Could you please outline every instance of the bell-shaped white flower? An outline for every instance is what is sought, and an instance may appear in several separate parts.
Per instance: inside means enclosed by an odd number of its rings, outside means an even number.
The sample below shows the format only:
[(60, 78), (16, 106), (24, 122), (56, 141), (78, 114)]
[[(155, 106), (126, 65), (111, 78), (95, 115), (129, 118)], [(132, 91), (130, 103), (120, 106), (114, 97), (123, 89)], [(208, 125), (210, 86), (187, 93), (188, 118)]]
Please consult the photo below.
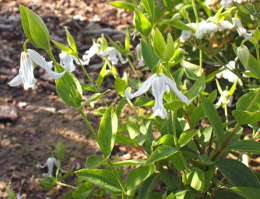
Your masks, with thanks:
[[(59, 162), (56, 158), (52, 157), (49, 157), (45, 163), (46, 164), (42, 165), (38, 162), (36, 166), (36, 168), (45, 168), (47, 165), (48, 169), (48, 175), (49, 177), (53, 177), (53, 173), (54, 165), (58, 168), (60, 163)], [(61, 169), (60, 170), (61, 172), (66, 173), (66, 171)]]
[(74, 60), (77, 64), (78, 62), (77, 58), (63, 51), (59, 54), (60, 60), (60, 65), (61, 65), (70, 72), (73, 72), (76, 68), (76, 67), (73, 62)]
[(28, 53), (22, 52), (21, 54), (20, 65), (19, 74), (12, 80), (9, 83), (10, 86), (18, 86), (22, 84), (23, 82), (24, 86), (24, 89), (27, 90), (30, 88), (34, 89), (36, 85), (36, 83), (33, 72), (34, 68), (34, 62), (37, 66), (38, 65), (47, 71), (53, 79), (58, 79), (64, 75), (66, 71), (60, 72), (62, 73), (57, 73), (51, 70), (52, 64), (52, 62), (46, 62), (46, 61), (40, 54), (35, 51), (31, 49), (28, 49)]
[(110, 61), (113, 65), (117, 65), (119, 60), (121, 60), (119, 61), (123, 64), (127, 63), (128, 60), (126, 59), (124, 60), (120, 52), (113, 47), (106, 47), (108, 48), (104, 51), (101, 51), (99, 54), (99, 56), (103, 57), (107, 57), (108, 61)]
[[(192, 30), (182, 30), (180, 38), (180, 42), (185, 43), (183, 42), (187, 42), (192, 38), (193, 34)], [(193, 28), (195, 30), (197, 30), (198, 27), (196, 23), (194, 23), (188, 24), (190, 23), (186, 24), (186, 26)]]
[(213, 32), (217, 32), (218, 30), (218, 26), (214, 23), (213, 22), (201, 21), (199, 24), (199, 28), (197, 29), (195, 33), (195, 37), (198, 39), (202, 39), (206, 34), (209, 34)]
[(226, 79), (230, 82), (234, 82), (238, 80), (240, 78), (232, 72), (231, 71), (235, 69), (235, 61), (231, 61), (226, 65), (224, 66), (226, 67), (222, 66), (222, 68), (226, 68), (224, 67), (229, 68), (217, 74), (216, 77), (219, 78), (224, 77), (222, 78)]
[(252, 38), (253, 32), (249, 33), (247, 31), (242, 25), (241, 21), (237, 18), (232, 18), (232, 21), (235, 26), (236, 26), (238, 34), (240, 35), (238, 36), (242, 36), (246, 39), (248, 39)]
[(130, 99), (139, 96), (148, 91), (151, 86), (152, 88), (152, 93), (155, 99), (155, 105), (153, 108), (153, 113), (152, 117), (159, 116), (164, 120), (167, 115), (167, 114), (166, 110), (163, 105), (163, 95), (165, 91), (167, 92), (169, 91), (167, 87), (169, 87), (176, 95), (180, 100), (188, 105), (190, 102), (187, 98), (187, 97), (180, 93), (175, 83), (168, 77), (161, 73), (160, 72), (158, 77), (157, 74), (154, 74), (144, 82), (138, 90), (134, 93), (130, 93), (129, 91), (130, 87), (128, 87), (125, 91), (125, 96)]
[(85, 65), (89, 65), (89, 62), (92, 57), (96, 54), (100, 54), (99, 53), (101, 46), (100, 44), (94, 43), (92, 47), (88, 50), (87, 50), (83, 56), (83, 61), (87, 64)]

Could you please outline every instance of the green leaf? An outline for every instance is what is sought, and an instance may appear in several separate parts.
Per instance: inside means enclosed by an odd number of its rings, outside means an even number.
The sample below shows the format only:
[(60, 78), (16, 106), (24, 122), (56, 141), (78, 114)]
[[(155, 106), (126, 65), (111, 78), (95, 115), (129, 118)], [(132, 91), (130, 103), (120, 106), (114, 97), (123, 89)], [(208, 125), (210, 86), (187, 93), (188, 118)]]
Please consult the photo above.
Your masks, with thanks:
[(35, 13), (29, 9), (27, 7), (26, 9), (27, 15), (31, 37), (33, 41), (37, 46), (46, 50), (49, 50), (50, 48), (50, 37), (49, 32), (45, 24), (41, 18)]
[(140, 189), (138, 195), (138, 199), (148, 199), (147, 196), (148, 194), (152, 192), (156, 184), (160, 177), (160, 175), (156, 173), (153, 173), (150, 177), (145, 180)]
[(179, 140), (178, 138), (178, 143), (180, 147), (182, 147), (188, 143), (200, 130), (192, 129), (185, 131), (181, 134)]
[(102, 165), (102, 164), (107, 160), (103, 158), (95, 155), (92, 155), (88, 157), (86, 161), (86, 165), (85, 165), (87, 169), (95, 169)]
[(120, 95), (124, 95), (124, 93), (126, 89), (128, 86), (128, 82), (120, 78), (116, 77), (115, 79), (114, 88), (116, 92)]
[(82, 106), (82, 107), (85, 106), (89, 105), (92, 101), (96, 101), (101, 98), (107, 93), (111, 91), (109, 88), (108, 90), (102, 93), (96, 93), (90, 96), (87, 100)]
[(146, 160), (142, 159), (132, 159), (130, 160), (126, 160), (122, 161), (114, 162), (111, 164), (118, 166), (133, 165), (138, 166), (144, 164)]
[(174, 54), (175, 48), (173, 39), (170, 33), (168, 33), (167, 38), (167, 42), (163, 56), (163, 59), (166, 60), (170, 60), (171, 58)]
[(186, 94), (185, 94), (188, 99), (192, 99), (198, 96), (205, 88), (205, 74), (203, 73), (202, 75), (193, 85), (188, 91)]
[(154, 44), (154, 48), (156, 53), (158, 57), (163, 58), (164, 52), (165, 52), (166, 44), (162, 34), (158, 28), (155, 29), (155, 30), (153, 42)]
[(159, 141), (153, 144), (153, 147), (159, 146), (161, 145), (165, 145), (174, 146), (174, 139), (173, 135), (169, 134), (164, 135), (163, 137), (161, 137)]
[(224, 132), (221, 120), (213, 104), (211, 103), (209, 99), (202, 95), (200, 95), (201, 99), (202, 107), (204, 112), (208, 118), (213, 128), (215, 134), (220, 143), (222, 143), (222, 137), (223, 139)]
[(84, 199), (89, 198), (93, 196), (93, 192), (94, 190), (93, 185), (87, 182), (86, 182), (82, 184), (76, 189), (78, 190), (73, 191), (72, 197), (74, 198), (72, 199)]
[(260, 62), (255, 59), (255, 57), (250, 54), (249, 56), (248, 65), (248, 69), (258, 77), (259, 80), (260, 78), (260, 69), (259, 71), (260, 66)]
[(22, 24), (24, 32), (28, 40), (29, 39), (30, 41), (33, 45), (37, 46), (38, 45), (34, 42), (30, 32), (29, 23), (28, 17), (27, 14), (27, 8), (20, 4), (19, 5), (20, 11)]
[(127, 192), (130, 196), (131, 194), (139, 184), (140, 184), (152, 174), (154, 174), (153, 173), (155, 169), (155, 165), (148, 165), (146, 166), (140, 166), (136, 168), (131, 170), (127, 177), (126, 184), (126, 185)]
[(67, 104), (74, 107), (78, 108), (81, 106), (82, 96), (82, 89), (81, 85), (75, 76), (70, 73), (67, 70), (66, 73), (60, 78), (54, 81), (56, 82), (57, 92), (61, 99)]
[(55, 46), (56, 46), (61, 50), (69, 54), (72, 54), (73, 52), (73, 50), (72, 49), (68, 47), (63, 44), (53, 40), (51, 40)]
[(100, 72), (97, 80), (97, 89), (99, 90), (105, 76), (107, 65), (107, 63), (105, 63)]
[(140, 133), (138, 124), (131, 119), (127, 114), (126, 117), (126, 125), (129, 135), (131, 139), (135, 139)]
[(145, 96), (142, 96), (138, 98), (137, 99), (134, 103), (133, 105), (136, 106), (153, 106), (155, 101), (150, 99), (151, 98), (149, 98)]
[(128, 53), (130, 49), (131, 40), (130, 42), (130, 37), (128, 29), (126, 31), (125, 44), (125, 49)]
[(165, 109), (168, 110), (175, 111), (185, 106), (186, 104), (184, 102), (178, 101), (174, 101), (169, 103), (164, 104)]
[(81, 85), (82, 89), (88, 91), (92, 92), (96, 92), (96, 89), (91, 86), (90, 85), (81, 83)]
[(110, 106), (105, 113), (102, 119), (101, 120), (99, 129), (98, 134), (99, 139), (101, 146), (102, 144), (101, 148), (104, 150), (103, 152), (106, 158), (107, 157), (110, 155), (110, 154), (114, 146), (117, 130), (118, 124), (118, 120), (116, 115), (113, 111), (113, 106)]
[(134, 10), (136, 6), (134, 4), (124, 1), (113, 1), (115, 2), (110, 2), (111, 5), (117, 8), (124, 9), (129, 10), (127, 11), (132, 11)]
[(250, 112), (246, 111), (234, 110), (233, 112), (232, 110), (232, 114), (240, 125), (248, 124), (252, 124), (256, 123), (260, 121), (260, 111)]
[(13, 192), (7, 187), (5, 187), (5, 189), (9, 197), (9, 199), (16, 199), (16, 198)]
[(254, 112), (255, 111), (259, 111), (260, 109), (260, 89), (256, 89), (246, 94), (239, 98), (239, 99), (236, 104), (236, 110), (241, 110)]
[(141, 0), (145, 8), (145, 9), (149, 15), (151, 24), (155, 23), (154, 22), (155, 13), (153, 12), (155, 12), (154, 9), (154, 0)]
[(148, 36), (150, 33), (152, 29), (152, 28), (151, 24), (143, 14), (139, 10), (135, 9), (134, 19), (134, 23), (135, 27), (139, 32), (145, 36)]
[(172, 172), (167, 169), (160, 168), (160, 175), (162, 180), (167, 186), (168, 187), (172, 189), (177, 188), (179, 188), (180, 184), (179, 178), (178, 177), (176, 173), (174, 172)]
[(117, 116), (117, 118), (120, 118), (121, 113), (123, 109), (126, 99), (126, 97), (123, 97), (118, 104), (118, 105), (115, 112)]
[(158, 64), (159, 59), (156, 54), (153, 46), (149, 43), (143, 39), (141, 39), (141, 43), (142, 51), (143, 58), (147, 66), (151, 69)]
[(190, 79), (197, 80), (199, 78), (200, 74), (200, 67), (197, 65), (186, 61), (182, 61), (181, 64), (184, 68), (184, 70), (187, 75)]
[(233, 190), (240, 195), (248, 199), (259, 199), (260, 193), (260, 189), (249, 187), (232, 187), (231, 189)]
[(94, 169), (90, 170), (86, 169), (83, 169), (75, 172), (78, 177), (89, 182), (98, 186), (99, 187), (109, 191), (113, 193), (121, 193), (122, 191), (121, 187), (115, 175), (110, 171), (102, 169)]
[(65, 149), (62, 139), (60, 139), (57, 144), (55, 150), (55, 154), (57, 158), (61, 161), (64, 157), (65, 153)]
[(220, 159), (216, 164), (216, 165), (225, 178), (227, 178), (230, 183), (234, 186), (250, 187), (255, 188), (260, 188), (260, 184), (257, 178), (253, 172), (245, 165), (239, 161), (231, 159)]
[(242, 197), (239, 195), (234, 191), (232, 190), (221, 189), (217, 190), (213, 198), (214, 199), (244, 199), (246, 198)]
[(224, 68), (221, 68), (213, 72), (206, 76), (205, 83), (208, 83), (214, 80), (216, 75), (221, 72), (227, 69)]
[(181, 21), (180, 20), (176, 20), (174, 21), (170, 21), (166, 24), (168, 25), (176, 28), (182, 30), (190, 30), (192, 29)]
[(77, 53), (77, 47), (75, 41), (70, 33), (67, 28), (65, 28), (66, 32), (67, 40), (69, 45), (74, 52), (75, 53)]
[(156, 149), (148, 159), (145, 164), (148, 165), (161, 160), (165, 159), (169, 157), (178, 151), (174, 148), (174, 147), (166, 145), (162, 145), (164, 146), (160, 146), (156, 148)]
[(201, 169), (194, 167), (193, 168), (192, 166), (191, 171), (189, 171), (186, 175), (187, 179), (191, 187), (199, 191), (202, 191), (204, 187), (205, 181), (205, 177), (204, 173)]
[(135, 145), (136, 141), (137, 140), (134, 140), (123, 134), (117, 134), (116, 137), (116, 142), (122, 144), (124, 144)]
[(39, 182), (41, 186), (42, 186), (44, 190), (49, 190), (54, 186), (56, 185), (56, 179), (53, 177), (45, 177), (40, 179), (39, 178)]
[(233, 144), (229, 146), (228, 146), (227, 150), (235, 150), (243, 152), (255, 153), (260, 154), (260, 142), (259, 142), (252, 140), (241, 140), (243, 141), (236, 142)]

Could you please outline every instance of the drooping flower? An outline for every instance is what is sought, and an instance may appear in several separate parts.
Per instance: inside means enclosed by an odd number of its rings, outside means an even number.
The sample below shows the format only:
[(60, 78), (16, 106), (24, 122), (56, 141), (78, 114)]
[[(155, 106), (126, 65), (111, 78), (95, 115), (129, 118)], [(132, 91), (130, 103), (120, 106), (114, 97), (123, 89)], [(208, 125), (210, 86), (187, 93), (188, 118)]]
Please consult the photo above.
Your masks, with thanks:
[(118, 60), (119, 61), (123, 64), (127, 63), (128, 60), (126, 59), (124, 60), (120, 52), (113, 47), (106, 47), (108, 48), (104, 51), (101, 51), (99, 54), (99, 56), (103, 57), (107, 57), (108, 61), (110, 61), (113, 65), (117, 65), (118, 64)]
[[(38, 162), (36, 166), (36, 168), (45, 168), (47, 165), (48, 169), (48, 177), (53, 177), (53, 172), (54, 164), (58, 169), (59, 163), (59, 162), (56, 158), (52, 157), (49, 157), (45, 163), (46, 164), (42, 165)], [(67, 172), (61, 169), (59, 170), (64, 173)]]
[(24, 86), (24, 89), (27, 90), (30, 88), (34, 89), (36, 85), (36, 81), (35, 80), (33, 71), (34, 69), (34, 62), (37, 66), (38, 65), (47, 71), (53, 79), (58, 79), (64, 75), (66, 71), (60, 72), (62, 73), (57, 73), (51, 70), (52, 64), (52, 62), (46, 62), (46, 61), (40, 54), (35, 51), (31, 49), (28, 49), (28, 53), (24, 52), (21, 53), (20, 65), (19, 74), (12, 80), (9, 83), (10, 86), (18, 86), (22, 84), (23, 82)]
[[(183, 30), (180, 37), (180, 40), (182, 43), (187, 42), (192, 38), (193, 34), (192, 30)], [(194, 23), (188, 24), (190, 23), (186, 24), (186, 26), (193, 28), (194, 30), (198, 30), (196, 29), (198, 28), (196, 23)]]
[(195, 37), (198, 39), (202, 39), (205, 35), (213, 32), (217, 32), (218, 30), (218, 26), (214, 23), (213, 22), (201, 21), (199, 24), (199, 28), (197, 29), (195, 33)]
[(224, 66), (226, 67), (222, 66), (222, 68), (226, 68), (224, 67), (229, 68), (221, 72), (216, 75), (217, 78), (221, 78), (222, 77), (226, 79), (230, 82), (234, 82), (238, 80), (240, 78), (232, 72), (231, 71), (235, 69), (235, 61), (231, 61), (226, 65)]
[(221, 95), (217, 103), (216, 102), (217, 107), (219, 107), (226, 104), (228, 107), (232, 107), (233, 98), (235, 98), (231, 95), (229, 95), (229, 91), (225, 90), (221, 93)]
[(145, 64), (142, 54), (142, 49), (141, 44), (138, 44), (136, 47), (137, 57), (139, 61), (138, 64), (140, 66), (145, 66)]
[(159, 116), (163, 119), (167, 116), (167, 114), (166, 110), (163, 105), (163, 95), (165, 91), (167, 92), (170, 90), (166, 88), (168, 87), (173, 91), (180, 100), (188, 105), (190, 102), (187, 98), (187, 97), (180, 93), (175, 83), (168, 77), (161, 73), (159, 73), (159, 77), (157, 74), (154, 74), (145, 81), (138, 90), (134, 93), (130, 93), (129, 91), (130, 87), (128, 87), (125, 91), (125, 96), (130, 99), (139, 96), (148, 91), (151, 86), (152, 90), (152, 93), (155, 99), (155, 104), (153, 108), (153, 113), (152, 117)]
[(73, 62), (74, 60), (78, 65), (79, 63), (76, 57), (69, 54), (63, 51), (59, 54), (60, 60), (60, 64), (66, 69), (70, 72), (73, 72), (76, 68), (76, 67)]
[(248, 39), (252, 38), (253, 32), (249, 33), (247, 31), (242, 25), (241, 21), (237, 18), (232, 18), (232, 21), (235, 26), (236, 26), (238, 34), (240, 35), (238, 36), (242, 36), (246, 39)]
[(229, 29), (233, 29), (235, 25), (226, 20), (223, 20), (218, 23), (217, 24), (218, 30), (221, 31), (228, 29), (229, 31)]
[(87, 50), (83, 56), (83, 61), (85, 61), (86, 65), (89, 65), (89, 62), (92, 57), (96, 54), (100, 54), (99, 53), (101, 47), (100, 44), (94, 43), (92, 47), (88, 50)]
[(221, 0), (220, 4), (224, 7), (227, 8), (233, 7), (232, 6), (233, 4), (233, 0)]

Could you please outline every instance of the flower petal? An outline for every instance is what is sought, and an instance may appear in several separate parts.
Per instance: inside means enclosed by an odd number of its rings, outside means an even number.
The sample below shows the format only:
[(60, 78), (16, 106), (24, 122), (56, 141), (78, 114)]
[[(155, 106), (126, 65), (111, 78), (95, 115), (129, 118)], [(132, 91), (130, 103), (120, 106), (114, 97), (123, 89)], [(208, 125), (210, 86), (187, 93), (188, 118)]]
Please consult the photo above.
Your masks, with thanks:
[(62, 51), (59, 55), (60, 59), (60, 64), (66, 69), (70, 72), (73, 72), (76, 68), (76, 67), (73, 62), (74, 58), (73, 60), (73, 56), (72, 56), (67, 53)]
[(139, 96), (148, 91), (152, 84), (153, 79), (156, 77), (156, 74), (154, 74), (146, 80), (135, 93), (131, 94), (130, 92), (129, 94), (129, 86), (125, 91), (125, 96), (130, 99), (131, 99), (135, 97)]
[(20, 68), (19, 73), (21, 76), (22, 81), (24, 85), (24, 89), (27, 90), (30, 88), (34, 89), (36, 85), (36, 83), (33, 72), (34, 68), (33, 62), (32, 61), (28, 53), (22, 52), (21, 55), (20, 64)]
[(190, 104), (190, 100), (188, 100), (188, 98), (179, 92), (179, 91), (175, 83), (168, 77), (161, 73), (160, 74), (162, 78), (165, 83), (166, 84), (167, 84), (176, 95), (180, 100), (188, 105)]
[(40, 66), (44, 69), (50, 74), (53, 79), (58, 79), (64, 75), (66, 71), (64, 70), (63, 72), (59, 73), (57, 73), (51, 70), (49, 65), (46, 61), (40, 54), (35, 51), (31, 49), (28, 49), (28, 54), (29, 52), (30, 57), (33, 61), (35, 63)]
[(19, 73), (16, 77), (11, 80), (8, 84), (13, 87), (16, 86), (18, 86), (22, 84), (23, 83), (22, 80), (21, 76)]
[(153, 95), (155, 98), (155, 107), (154, 105), (153, 110), (154, 114), (153, 112), (152, 118), (156, 116), (160, 116), (164, 120), (167, 115), (167, 114), (166, 110), (163, 105), (163, 93), (165, 92), (166, 86), (162, 78), (163, 77), (158, 77), (156, 76), (153, 80), (152, 85), (152, 89)]

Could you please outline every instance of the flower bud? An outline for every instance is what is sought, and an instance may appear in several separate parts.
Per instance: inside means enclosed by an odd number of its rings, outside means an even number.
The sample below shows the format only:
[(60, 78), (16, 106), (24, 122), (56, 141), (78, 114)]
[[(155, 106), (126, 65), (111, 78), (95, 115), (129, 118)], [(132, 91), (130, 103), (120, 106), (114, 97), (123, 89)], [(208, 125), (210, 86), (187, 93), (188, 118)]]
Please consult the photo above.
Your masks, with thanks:
[(243, 45), (243, 46), (238, 47), (237, 50), (237, 55), (239, 59), (243, 65), (246, 70), (248, 67), (249, 54), (250, 54), (248, 49), (247, 47)]

